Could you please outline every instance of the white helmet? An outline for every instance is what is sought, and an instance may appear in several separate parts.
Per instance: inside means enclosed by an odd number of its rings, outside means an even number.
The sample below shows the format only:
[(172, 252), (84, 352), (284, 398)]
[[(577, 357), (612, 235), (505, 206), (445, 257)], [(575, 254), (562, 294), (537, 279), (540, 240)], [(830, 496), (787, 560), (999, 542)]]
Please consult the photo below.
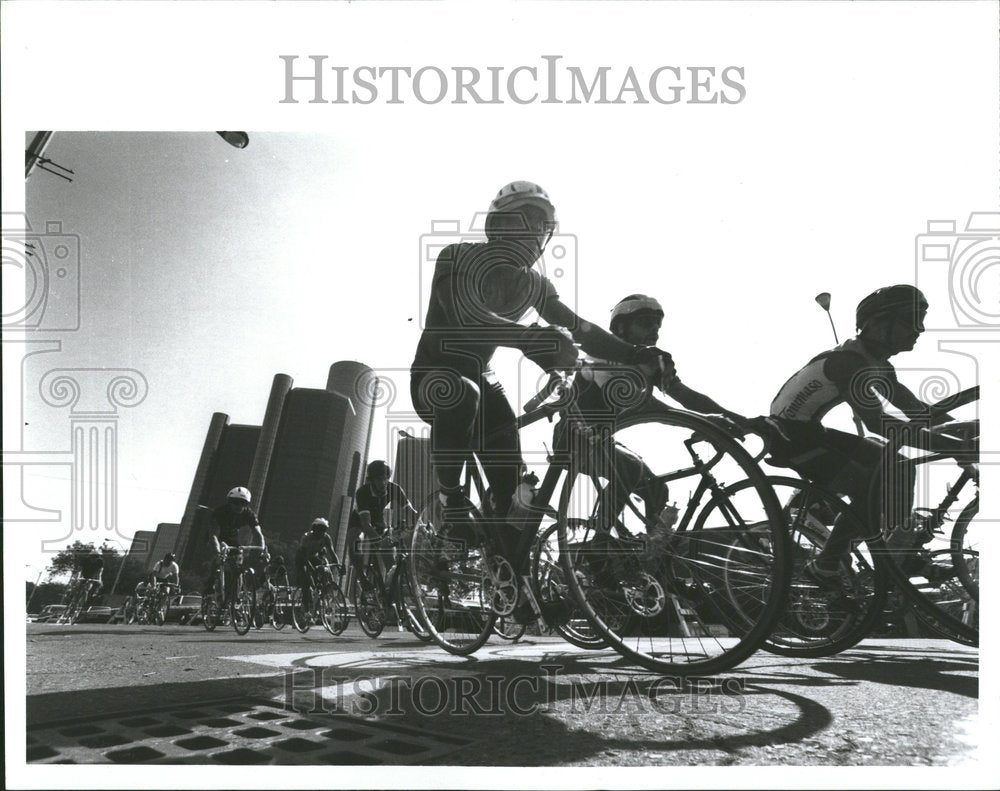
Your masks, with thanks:
[(239, 486), (230, 490), (227, 495), (227, 499), (239, 499), (244, 501), (249, 504), (251, 501), (251, 493), (247, 488)]
[(323, 518), (317, 518), (312, 521), (311, 528), (313, 530), (321, 529), (321, 532), (326, 532), (329, 528), (329, 523), (327, 519)]
[(633, 294), (626, 297), (616, 304), (611, 313), (611, 322), (613, 323), (617, 318), (630, 316), (641, 311), (647, 311), (658, 313), (662, 317), (664, 313), (662, 306), (655, 298), (640, 294)]
[(557, 220), (555, 208), (550, 198), (545, 190), (537, 184), (527, 181), (515, 181), (503, 186), (490, 205), (488, 214), (512, 212), (518, 208), (527, 205), (536, 206), (544, 211), (548, 222), (555, 224)]

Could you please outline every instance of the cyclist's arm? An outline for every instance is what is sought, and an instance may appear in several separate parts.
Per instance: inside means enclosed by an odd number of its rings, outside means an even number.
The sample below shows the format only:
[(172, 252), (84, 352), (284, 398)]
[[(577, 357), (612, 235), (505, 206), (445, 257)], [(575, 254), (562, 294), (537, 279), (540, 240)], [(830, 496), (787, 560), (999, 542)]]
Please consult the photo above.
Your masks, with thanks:
[[(889, 439), (897, 439), (904, 445), (927, 451), (960, 452), (966, 449), (962, 443), (947, 437), (936, 437), (919, 423), (901, 420), (885, 412), (878, 397), (881, 396), (894, 405), (903, 386), (899, 383), (892, 368), (873, 368), (867, 365), (861, 356), (845, 353), (830, 356), (824, 364), (824, 372), (837, 386), (840, 392), (867, 429)], [(909, 393), (910, 398), (920, 403), (913, 394)], [(907, 396), (902, 396), (903, 401), (907, 403)]]
[(339, 557), (335, 551), (332, 539), (329, 534), (324, 535), (325, 541), (325, 548), (331, 563), (340, 569), (341, 563)]
[(540, 317), (550, 324), (566, 328), (575, 340), (587, 354), (600, 359), (621, 363), (630, 363), (634, 358), (636, 347), (620, 339), (598, 326), (587, 321), (579, 316), (556, 296), (550, 296), (544, 300), (539, 310)]
[(709, 397), (683, 384), (679, 379), (676, 379), (663, 391), (686, 409), (703, 414), (719, 414), (742, 420), (741, 416), (726, 409)]
[(213, 513), (213, 518), (210, 535), (210, 541), (214, 549), (216, 556), (221, 552), (221, 545), (219, 537), (221, 528)]
[(251, 526), (251, 545), (259, 547), (266, 552), (266, 543), (260, 523)]

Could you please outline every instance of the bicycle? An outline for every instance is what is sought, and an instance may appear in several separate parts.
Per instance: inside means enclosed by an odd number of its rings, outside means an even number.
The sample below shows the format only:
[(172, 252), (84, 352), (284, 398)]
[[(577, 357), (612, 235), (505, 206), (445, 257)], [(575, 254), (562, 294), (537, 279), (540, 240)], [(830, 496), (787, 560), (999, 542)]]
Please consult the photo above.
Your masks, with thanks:
[(383, 577), (377, 561), (373, 558), (368, 564), (358, 564), (351, 587), (351, 599), (359, 624), (366, 635), (374, 639), (380, 635), (390, 618), (394, 618), (399, 631), (407, 630), (423, 642), (429, 642), (431, 638), (430, 632), (424, 628), (416, 612), (417, 606), (408, 569), (409, 563), (409, 552), (403, 549), (404, 541), (397, 541), (392, 533), (367, 542), (369, 551), (380, 552), (380, 545), (395, 549), (394, 561)]
[(293, 589), (289, 603), (292, 625), (301, 633), (307, 633), (313, 623), (320, 622), (331, 635), (337, 636), (345, 630), (349, 622), (350, 617), (346, 599), (332, 570), (336, 567), (339, 574), (343, 574), (343, 567), (328, 563), (316, 564), (308, 563), (308, 577), (303, 584), (310, 586), (313, 593), (311, 607), (307, 609), (304, 604), (304, 587)]
[[(774, 488), (789, 491), (785, 508), (796, 552), (788, 611), (764, 647), (776, 653), (793, 656), (825, 656), (845, 650), (868, 636), (884, 616), (889, 598), (903, 600), (892, 605), (894, 611), (911, 607), (918, 620), (935, 632), (963, 644), (978, 645), (978, 551), (971, 524), (978, 513), (978, 493), (960, 507), (957, 517), (951, 515), (969, 481), (979, 484), (973, 462), (959, 463), (962, 471), (957, 481), (947, 487), (944, 497), (936, 507), (913, 509), (922, 523), (923, 538), (932, 540), (947, 521), (955, 521), (945, 546), (926, 550), (922, 540), (910, 541), (917, 546), (890, 546), (886, 536), (865, 528), (864, 521), (839, 494), (807, 481), (779, 476), (769, 477)], [(845, 519), (854, 525), (850, 557), (840, 571), (849, 584), (850, 594), (821, 592), (803, 573), (805, 563), (823, 547), (836, 519)], [(883, 463), (916, 466), (953, 457), (935, 452), (900, 460), (897, 455), (898, 443), (888, 443), (883, 450)], [(978, 399), (978, 388), (971, 388), (930, 408), (928, 420)], [(966, 422), (966, 428), (979, 428)]]
[(280, 631), (287, 624), (291, 622), (292, 587), (290, 586), (286, 569), (282, 566), (266, 582), (266, 586), (261, 598), (261, 603), (257, 610), (258, 617), (262, 620), (266, 618), (274, 629)]
[[(201, 615), (204, 628), (213, 632), (217, 625), (232, 624), (238, 635), (245, 635), (249, 630), (255, 605), (252, 570), (244, 564), (244, 551), (261, 550), (259, 546), (235, 546), (221, 545), (218, 562), (211, 588), (203, 597), (201, 611)], [(236, 575), (230, 582), (227, 578), (230, 571)], [(227, 566), (233, 567), (227, 571)]]
[[(544, 479), (511, 545), (487, 525), (493, 518), (471, 502), (471, 524), (456, 529), (444, 523), (440, 499), (434, 494), (418, 520), (413, 540), (413, 582), (424, 624), (434, 598), (441, 615), (440, 626), (429, 629), (436, 643), (453, 654), (471, 654), (487, 640), (497, 617), (512, 615), (521, 600), (529, 603), (538, 622), (565, 620), (568, 608), (564, 599), (545, 600), (564, 585), (598, 636), (622, 656), (648, 669), (678, 675), (715, 673), (733, 667), (757, 649), (769, 633), (784, 603), (788, 585), (788, 538), (779, 504), (760, 469), (731, 433), (710, 419), (652, 402), (652, 392), (626, 373), (615, 394), (629, 405), (607, 436), (572, 436), (568, 449), (549, 456)], [(690, 480), (688, 504), (673, 534), (683, 539), (664, 548), (651, 562), (644, 536), (648, 537), (660, 514), (641, 513), (629, 497), (622, 514), (599, 518), (611, 481), (595, 471), (603, 469), (615, 475), (613, 438), (638, 428), (642, 434), (655, 434), (652, 448), (661, 469), (674, 452), (691, 457), (679, 468), (652, 475), (651, 486)], [(530, 572), (530, 552), (555, 489), (564, 477), (556, 519), (561, 577), (542, 588), (551, 563), (538, 563), (534, 580)], [(534, 402), (543, 404), (517, 418), (518, 429), (557, 412), (566, 420), (581, 417), (569, 399), (571, 376), (553, 375)], [(722, 576), (741, 576), (756, 598), (751, 612), (731, 606)], [(713, 472), (735, 473), (754, 484), (738, 509), (715, 478)], [(467, 499), (474, 491), (485, 501), (479, 469), (470, 453), (463, 485)], [(717, 509), (725, 525), (707, 525), (707, 506)], [(722, 551), (735, 544), (741, 552), (722, 563)]]
[(59, 618), (57, 622), (73, 625), (77, 623), (82, 613), (86, 610), (92, 593), (99, 589), (102, 581), (95, 579), (80, 578), (67, 600), (66, 608)]
[(160, 626), (164, 624), (169, 608), (169, 600), (172, 588), (178, 587), (168, 583), (157, 582), (135, 605), (135, 620), (142, 624), (153, 624)]

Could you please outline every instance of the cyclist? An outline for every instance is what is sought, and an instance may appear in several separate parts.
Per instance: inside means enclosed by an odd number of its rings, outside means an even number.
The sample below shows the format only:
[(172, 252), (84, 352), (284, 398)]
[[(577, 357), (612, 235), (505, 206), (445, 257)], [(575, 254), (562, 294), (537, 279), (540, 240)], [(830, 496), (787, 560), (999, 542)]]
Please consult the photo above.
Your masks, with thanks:
[(287, 572), (284, 556), (279, 553), (270, 557), (262, 571), (262, 577), (264, 584), (267, 588), (272, 590), (276, 587), (275, 580), (282, 572)]
[[(374, 460), (367, 466), (365, 483), (355, 492), (355, 517), (348, 529), (348, 546), (352, 564), (359, 572), (369, 565), (370, 558), (369, 542), (392, 535), (392, 527), (401, 528), (412, 523), (417, 514), (401, 487), (390, 481), (391, 469), (384, 460)], [(384, 577), (384, 552), (377, 552), (380, 571)], [(365, 578), (362, 574), (361, 579), (365, 585)]]
[[(516, 181), (503, 187), (489, 207), (485, 227), (487, 242), (450, 244), (437, 257), (425, 321), (411, 369), (411, 397), (418, 415), (431, 426), (432, 455), (446, 521), (467, 520), (470, 505), (462, 494), (460, 484), (463, 463), (470, 450), (477, 451), (495, 500), (494, 512), (502, 519), (508, 514), (523, 467), (515, 415), (490, 365), (498, 346), (517, 349), (546, 371), (571, 367), (578, 357), (574, 341), (596, 358), (631, 364), (661, 360), (669, 380), (674, 372), (669, 355), (653, 346), (629, 343), (580, 318), (559, 297), (552, 283), (534, 268), (557, 227), (556, 210), (546, 191), (532, 182)], [(525, 326), (518, 323), (533, 309), (550, 326)]]
[[(657, 481), (643, 460), (616, 441), (603, 450), (588, 447), (599, 434), (601, 427), (613, 428), (615, 420), (628, 405), (616, 393), (616, 383), (623, 385), (618, 392), (627, 391), (626, 380), (640, 379), (643, 385), (657, 387), (687, 409), (698, 413), (722, 415), (738, 427), (747, 420), (740, 415), (725, 409), (709, 397), (687, 386), (675, 375), (664, 381), (657, 365), (625, 366), (601, 360), (587, 360), (574, 381), (572, 397), (579, 417), (560, 420), (555, 429), (554, 446), (562, 452), (572, 444), (575, 460), (583, 465), (581, 471), (607, 478), (610, 482), (602, 493), (595, 517), (599, 526), (618, 516), (624, 507), (630, 494), (638, 494), (645, 501), (647, 521), (653, 521), (667, 503), (668, 493), (666, 484)], [(665, 312), (655, 298), (639, 293), (626, 296), (611, 311), (610, 330), (613, 335), (632, 345), (656, 347)], [(670, 524), (657, 521), (647, 535), (653, 550), (670, 532)]]
[(92, 548), (78, 559), (76, 579), (70, 589), (75, 592), (81, 590), (85, 584), (89, 586), (89, 595), (97, 595), (103, 588), (103, 580), (104, 562), (103, 555), (97, 550)]
[[(822, 426), (822, 419), (833, 407), (846, 402), (870, 432), (915, 448), (960, 454), (971, 450), (965, 442), (928, 431), (925, 418), (929, 407), (899, 382), (888, 358), (913, 349), (924, 328), (924, 321), (929, 305), (922, 292), (904, 283), (878, 289), (859, 302), (856, 312), (857, 336), (813, 358), (784, 384), (771, 404), (769, 423), (776, 431), (772, 439), (772, 458), (781, 466), (789, 466), (803, 477), (848, 496), (870, 524), (894, 531), (890, 543), (905, 530), (925, 542), (930, 536), (917, 536), (918, 523), (911, 513), (914, 483), (908, 465), (896, 464), (889, 472), (888, 491), (881, 475), (882, 443)], [(847, 520), (837, 520), (822, 550), (806, 567), (807, 574), (823, 588), (846, 593), (845, 569), (849, 568), (850, 544), (855, 532)], [(885, 413), (880, 398), (899, 409), (909, 420), (902, 420)]]
[(149, 575), (149, 582), (154, 585), (159, 584), (166, 584), (168, 593), (173, 591), (173, 589), (179, 589), (179, 567), (176, 562), (174, 554), (167, 552), (163, 558), (155, 564)]
[[(227, 502), (212, 511), (213, 522), (210, 543), (214, 552), (214, 556), (210, 571), (203, 587), (203, 595), (207, 596), (211, 593), (220, 564), (220, 555), (222, 547), (251, 546), (258, 547), (261, 555), (267, 557), (266, 544), (258, 518), (251, 505), (251, 493), (246, 487), (237, 486), (227, 493)], [(235, 582), (235, 573), (229, 573), (227, 579), (223, 605), (228, 605)], [(238, 571), (233, 564), (232, 572)]]
[(334, 548), (332, 540), (328, 532), (329, 528), (329, 523), (327, 519), (320, 517), (313, 520), (309, 531), (304, 535), (296, 554), (296, 566), (303, 595), (303, 605), (307, 613), (312, 611), (312, 584), (314, 577), (314, 567), (326, 563), (332, 563), (342, 572), (342, 566)]

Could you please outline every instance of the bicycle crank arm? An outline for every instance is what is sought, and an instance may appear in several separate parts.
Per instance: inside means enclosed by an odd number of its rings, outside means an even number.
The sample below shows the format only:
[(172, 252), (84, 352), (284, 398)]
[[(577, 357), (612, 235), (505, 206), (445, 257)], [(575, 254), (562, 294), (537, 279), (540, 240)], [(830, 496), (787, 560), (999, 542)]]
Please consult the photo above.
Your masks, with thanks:
[(548, 629), (540, 606), (531, 588), (529, 575), (521, 575), (521, 582), (522, 594), (526, 596), (531, 605), (538, 623), (541, 629)]

